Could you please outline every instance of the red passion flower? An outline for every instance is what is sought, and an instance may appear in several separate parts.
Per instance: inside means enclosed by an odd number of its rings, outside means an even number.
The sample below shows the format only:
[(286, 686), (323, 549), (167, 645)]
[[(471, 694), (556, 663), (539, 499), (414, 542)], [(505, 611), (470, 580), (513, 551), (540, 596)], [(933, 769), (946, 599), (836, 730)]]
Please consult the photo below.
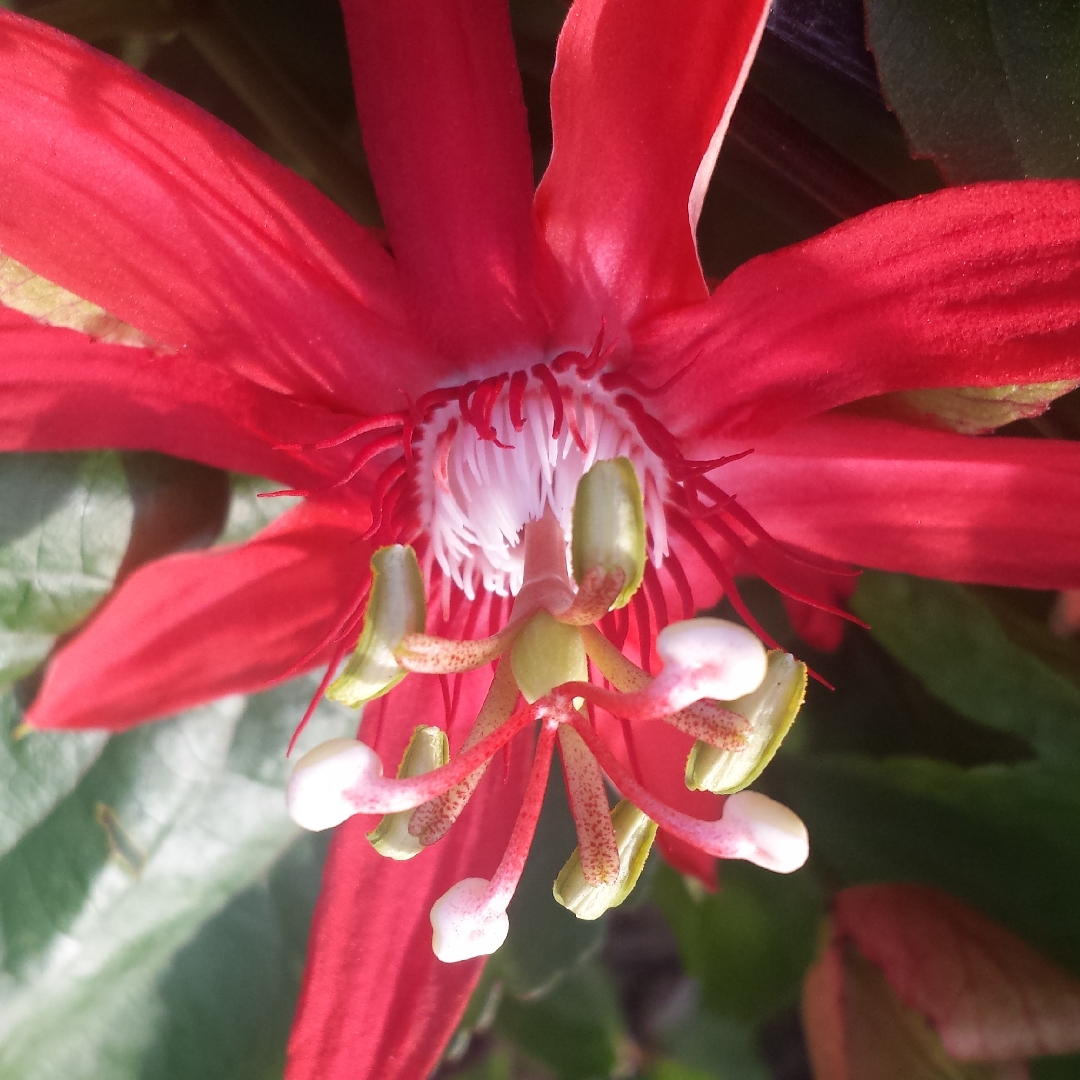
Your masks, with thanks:
[[(1064, 181), (976, 185), (882, 207), (805, 243), (749, 262), (709, 294), (696, 254), (695, 229), (709, 177), (768, 13), (763, 0), (576, 0), (560, 37), (552, 83), (553, 158), (535, 194), (522, 98), (504, 0), (344, 0), (359, 117), (386, 228), (385, 243), (215, 120), (110, 58), (28, 20), (0, 11), (0, 447), (10, 450), (145, 448), (274, 479), (305, 498), (246, 544), (164, 557), (130, 574), (90, 624), (52, 657), (27, 722), (40, 728), (125, 727), (342, 658), (361, 639), (331, 693), (366, 708), (359, 739), (334, 742), (300, 764), (289, 795), (295, 817), (316, 828), (346, 819), (332, 842), (290, 1054), (289, 1078), (425, 1077), (451, 1034), (483, 961), (505, 932), (505, 907), (527, 850), (554, 746), (558, 744), (581, 845), (559, 881), (563, 901), (590, 917), (626, 893), (658, 824), (667, 856), (706, 877), (717, 854), (790, 870), (805, 856), (806, 832), (791, 812), (750, 791), (717, 799), (685, 788), (686, 753), (694, 786), (732, 792), (763, 762), (801, 699), (802, 667), (733, 624), (691, 618), (725, 594), (741, 609), (733, 575), (752, 571), (784, 592), (809, 629), (849, 589), (851, 564), (960, 580), (1057, 589), (1080, 588), (1080, 449), (1070, 443), (970, 436), (997, 424), (972, 405), (1015, 400), (1015, 388), (1040, 383), (1032, 410), (1080, 380), (1080, 185)], [(626, 798), (609, 816), (603, 773)]]

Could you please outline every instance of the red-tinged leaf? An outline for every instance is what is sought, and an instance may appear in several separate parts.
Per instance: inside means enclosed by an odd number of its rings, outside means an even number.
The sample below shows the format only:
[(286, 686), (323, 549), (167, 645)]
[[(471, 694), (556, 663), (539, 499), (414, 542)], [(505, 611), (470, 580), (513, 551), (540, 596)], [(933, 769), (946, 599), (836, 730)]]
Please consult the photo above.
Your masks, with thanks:
[(882, 972), (904, 1004), (930, 1019), (950, 1056), (962, 1061), (1006, 1061), (1039, 1055), (1072, 1053), (1080, 1049), (1080, 984), (1020, 939), (972, 908), (943, 893), (920, 885), (866, 885), (843, 891), (836, 900), (837, 925)]
[(849, 943), (833, 940), (807, 975), (804, 985), (803, 1018), (815, 1080), (1026, 1080), (1030, 1075), (1025, 1061), (978, 1063), (957, 1061), (947, 1053), (938, 1034), (920, 1013), (904, 1006), (884, 975)]
[(839, 950), (830, 943), (819, 959), (808, 971), (804, 981), (802, 1001), (802, 1019), (809, 1054), (815, 1080), (849, 1080), (844, 1042), (844, 1024), (843, 1005), (844, 971)]

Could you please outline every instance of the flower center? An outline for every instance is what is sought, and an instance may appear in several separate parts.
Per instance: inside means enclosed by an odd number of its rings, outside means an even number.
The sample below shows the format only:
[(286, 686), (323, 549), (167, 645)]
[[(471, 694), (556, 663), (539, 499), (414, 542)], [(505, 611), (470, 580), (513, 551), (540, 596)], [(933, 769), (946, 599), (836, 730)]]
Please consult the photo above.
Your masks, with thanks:
[[(554, 885), (556, 899), (585, 919), (621, 902), (635, 882), (657, 829), (718, 857), (746, 859), (784, 873), (802, 864), (807, 852), (806, 827), (788, 810), (747, 788), (776, 751), (804, 697), (807, 668), (777, 648), (767, 655), (759, 637), (769, 640), (738, 596), (727, 557), (736, 557), (793, 598), (800, 598), (800, 584), (840, 572), (806, 563), (776, 541), (709, 475), (732, 459), (688, 460), (672, 434), (641, 403), (663, 390), (641, 384), (629, 370), (603, 371), (607, 358), (598, 345), (590, 355), (571, 351), (529, 368), (428, 392), (399, 413), (365, 418), (320, 446), (328, 448), (363, 439), (339, 487), (380, 458), (383, 469), (371, 488), (373, 522), (364, 539), (378, 538), (358, 642), (356, 609), (319, 648), (338, 642), (319, 692), (355, 708), (391, 692), (404, 678), (448, 678), (492, 665), (490, 689), (462, 743), (451, 748), (453, 695), (447, 694), (447, 727), (418, 726), (394, 778), (384, 777), (377, 754), (361, 740), (335, 740), (301, 759), (289, 784), (289, 811), (305, 828), (327, 828), (354, 814), (383, 815), (369, 838), (379, 852), (395, 859), (413, 858), (449, 832), (498, 751), (525, 728), (538, 728), (532, 771), (505, 854), (492, 879), (465, 878), (431, 909), (435, 953), (448, 962), (493, 951), (506, 935), (506, 908), (522, 872), (557, 748), (580, 844)], [(660, 719), (694, 742), (684, 771), (687, 787), (727, 795), (720, 819), (690, 818), (645, 787), (634, 745)], [(453, 639), (427, 633), (429, 593), (442, 589), (442, 625), (481, 591), (515, 599), (507, 622), (486, 638)], [(695, 597), (680, 559), (690, 556), (711, 571), (753, 631), (714, 619), (692, 619)], [(685, 621), (671, 623), (665, 583), (671, 586)], [(335, 680), (335, 669), (353, 640), (357, 646)], [(624, 798), (610, 809), (607, 783)], [(496, 601), (492, 632), (507, 608)], [(608, 746), (622, 744), (626, 761)], [(678, 543), (669, 553), (668, 528)]]
[[(398, 544), (380, 548), (371, 559), (372, 581), (361, 640), (327, 695), (354, 708), (390, 692), (407, 674), (449, 676), (495, 664), (491, 686), (470, 731), (454, 756), (446, 733), (423, 724), (416, 729), (394, 780), (384, 777), (378, 755), (360, 740), (334, 740), (304, 756), (289, 785), (289, 809), (298, 824), (315, 829), (330, 827), (357, 813), (384, 815), (368, 838), (379, 853), (395, 859), (413, 858), (448, 833), (469, 800), (494, 755), (525, 727), (540, 724), (530, 776), (505, 854), (492, 878), (464, 878), (431, 908), (434, 953), (448, 963), (495, 951), (507, 935), (507, 907), (522, 873), (544, 796), (552, 755), (558, 749), (580, 845), (555, 883), (555, 899), (586, 919), (622, 902), (638, 877), (658, 826), (713, 855), (747, 859), (783, 873), (797, 868), (807, 856), (806, 829), (794, 814), (761, 795), (742, 790), (771, 757), (803, 698), (806, 669), (784, 653), (770, 655), (747, 628), (712, 618), (669, 624), (655, 640), (663, 670), (654, 678), (630, 660), (595, 626), (607, 613), (627, 605), (642, 585), (646, 559), (645, 512), (638, 467), (626, 456), (592, 461), (585, 438), (576, 441), (575, 489), (565, 508), (571, 535), (559, 523), (558, 466), (571, 458), (554, 415), (550, 436), (542, 408), (522, 395), (508, 400), (506, 417), (495, 417), (495, 405), (469, 417), (470, 395), (462, 395), (461, 412), (498, 454), (513, 454), (495, 422), (503, 419), (519, 439), (529, 419), (540, 432), (525, 463), (540, 462), (537, 473), (521, 477), (537, 487), (521, 512), (520, 545), (508, 527), (493, 535), (498, 554), (523, 548), (519, 586), (509, 623), (489, 638), (464, 640), (428, 635), (424, 578), (414, 548)], [(688, 785), (731, 794), (719, 820), (690, 818), (653, 794), (612, 754), (592, 716), (595, 708), (627, 724), (664, 720), (695, 740), (686, 778)], [(442, 462), (452, 460), (460, 421), (450, 415), (427, 442), (419, 467), (448, 498), (455, 493)], [(479, 467), (472, 487), (458, 486), (459, 498), (484, 491)], [(604, 774), (625, 798), (611, 810)], [(590, 681), (590, 663), (609, 685)], [(491, 568), (513, 584), (513, 570)], [(553, 461), (547, 452), (552, 445), (564, 456)], [(562, 400), (557, 383), (548, 400)]]
[(539, 364), (529, 373), (521, 371), (464, 387), (458, 399), (436, 407), (418, 437), (416, 482), (420, 499), (420, 524), (431, 543), (426, 556), (438, 564), (446, 578), (473, 599), (480, 588), (501, 596), (517, 595), (524, 581), (524, 527), (550, 511), (566, 535), (570, 535), (575, 493), (583, 475), (598, 461), (626, 458), (632, 464), (643, 494), (652, 564), (659, 567), (668, 551), (664, 507), (668, 484), (664, 462), (644, 441), (630, 416), (595, 379), (584, 379), (574, 370), (558, 372)]

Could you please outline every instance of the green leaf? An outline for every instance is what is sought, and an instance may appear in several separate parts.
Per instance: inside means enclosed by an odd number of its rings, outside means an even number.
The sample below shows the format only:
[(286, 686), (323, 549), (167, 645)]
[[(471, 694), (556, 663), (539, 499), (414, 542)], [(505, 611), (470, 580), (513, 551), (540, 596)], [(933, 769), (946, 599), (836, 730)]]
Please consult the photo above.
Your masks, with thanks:
[(9, 851), (32, 828), (45, 818), (74, 787), (100, 754), (107, 741), (107, 734), (100, 732), (33, 732), (22, 738), (16, 738), (14, 733), (22, 718), (13, 694), (0, 696), (0, 856)]
[(156, 982), (155, 992), (163, 1008), (163, 1020), (152, 1046), (145, 1053), (139, 1080), (268, 1080), (282, 1075), (286, 1037), (291, 1023), (302, 972), (309, 924), (318, 892), (329, 834), (303, 834), (294, 841), (269, 871), (202, 926), (196, 937), (182, 949)]
[(1031, 1069), (1033, 1080), (1080, 1080), (1080, 1055), (1070, 1055), (1068, 1056), (1037, 1059), (1031, 1063)]
[(55, 635), (40, 633), (12, 631), (0, 628), (0, 689), (34, 670), (47, 656), (55, 640)]
[(662, 1037), (669, 1059), (659, 1062), (649, 1074), (649, 1080), (769, 1080), (770, 1073), (756, 1047), (755, 1032), (749, 1025), (726, 1017), (721, 1017), (697, 1003), (665, 1031)]
[(778, 761), (785, 798), (809, 825), (812, 859), (841, 885), (875, 881), (912, 881), (935, 886), (964, 900), (1011, 929), (1072, 971), (1080, 973), (1080, 925), (1076, 918), (1076, 896), (1080, 890), (1080, 771), (1050, 767), (1036, 762), (965, 769), (939, 762), (908, 758), (875, 763), (861, 758), (826, 757)]
[(663, 1060), (654, 1065), (647, 1074), (648, 1080), (711, 1080), (716, 1074), (692, 1067), (673, 1060)]
[(819, 890), (805, 871), (781, 876), (745, 863), (727, 862), (721, 868), (721, 890), (698, 900), (692, 898), (681, 878), (666, 866), (657, 874), (653, 895), (674, 930), (686, 971), (700, 983), (704, 1003), (719, 1015), (748, 1022), (761, 1020), (796, 999), (802, 978), (816, 954), (818, 928), (824, 905)]
[[(228, 989), (221, 983), (225, 954), (215, 931), (198, 946), (200, 928), (269, 869), (297, 832), (284, 811), (285, 745), (315, 683), (309, 677), (246, 700), (238, 696), (112, 738), (102, 747), (76, 748), (56, 778), (46, 770), (37, 822), (25, 829), (0, 860), (0, 1080), (91, 1080), (143, 1076), (184, 1018), (171, 1008), (175, 998), (187, 994), (196, 1013)], [(339, 733), (353, 719), (323, 705), (311, 742)], [(267, 1006), (287, 1013), (280, 984), (264, 986)], [(18, 798), (6, 786), (0, 790), (1, 821)], [(236, 957), (259, 950), (251, 940), (238, 942)], [(31, 783), (30, 767), (41, 765), (33, 759), (17, 762)], [(266, 912), (266, 899), (250, 898), (243, 903)], [(32, 734), (17, 745), (21, 749), (46, 736)], [(185, 962), (176, 954), (194, 940)], [(193, 1062), (190, 1072), (166, 1075), (204, 1075)], [(289, 977), (295, 980), (298, 961), (293, 955)]]
[(282, 485), (273, 481), (241, 474), (230, 474), (231, 495), (227, 519), (217, 543), (221, 545), (241, 542), (248, 539), (301, 502), (301, 498), (289, 496), (273, 498), (261, 498), (259, 494), (280, 490)]
[(514, 1071), (512, 1056), (508, 1048), (499, 1047), (495, 1049), (476, 1065), (463, 1071), (455, 1070), (452, 1074), (455, 1080), (515, 1080), (519, 1074)]
[(1077, 176), (1080, 168), (1080, 27), (1075, 4), (1058, 0), (866, 0), (867, 30), (887, 98), (898, 114), (916, 154), (933, 157), (951, 183), (979, 180)]
[(0, 505), (5, 509), (0, 524), (0, 626), (10, 630), (53, 635), (71, 628), (86, 616), (110, 588), (128, 542), (133, 516), (132, 504), (120, 459), (113, 453), (87, 455), (65, 454), (11, 454), (0, 457)]
[(1010, 636), (992, 610), (974, 594), (960, 585), (865, 571), (851, 608), (871, 625), (873, 636), (898, 660), (921, 679), (929, 691), (968, 718), (1024, 738), (1041, 753), (1052, 759), (1080, 760), (1080, 688)]
[(584, 963), (562, 978), (554, 992), (528, 1003), (509, 996), (503, 999), (496, 1018), (496, 1028), (528, 1054), (553, 1070), (560, 1080), (586, 1080), (611, 1076), (619, 1057), (620, 1043), (624, 1037), (616, 999), (609, 980), (598, 965)]

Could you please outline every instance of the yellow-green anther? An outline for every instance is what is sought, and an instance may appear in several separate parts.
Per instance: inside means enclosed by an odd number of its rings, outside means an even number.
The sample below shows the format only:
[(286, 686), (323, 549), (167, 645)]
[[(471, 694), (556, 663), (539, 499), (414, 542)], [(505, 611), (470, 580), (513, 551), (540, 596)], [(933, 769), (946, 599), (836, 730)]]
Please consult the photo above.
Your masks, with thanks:
[(765, 678), (755, 691), (733, 702), (723, 702), (724, 707), (745, 717), (750, 723), (751, 729), (745, 748), (736, 751), (722, 750), (700, 741), (696, 742), (688, 758), (685, 777), (687, 787), (693, 790), (704, 790), (720, 794), (730, 794), (742, 790), (755, 780), (770, 762), (792, 725), (804, 699), (807, 682), (807, 667), (780, 649), (769, 652)]
[(426, 625), (426, 603), (422, 576), (413, 548), (401, 545), (393, 545), (378, 549), (371, 558), (372, 584), (362, 633), (353, 653), (342, 672), (325, 693), (328, 698), (355, 708), (386, 693), (408, 673), (397, 662), (394, 653), (404, 637), (411, 633), (423, 633)]
[(623, 586), (611, 608), (619, 608), (627, 604), (642, 582), (646, 556), (646, 536), (643, 498), (634, 467), (627, 457), (597, 462), (578, 483), (574, 504), (571, 547), (573, 571), (576, 582), (581, 585), (590, 572), (598, 569), (605, 573), (620, 571), (625, 575)]
[(579, 630), (575, 627), (558, 622), (548, 612), (541, 610), (532, 617), (515, 639), (510, 656), (514, 678), (527, 702), (531, 703), (548, 693), (555, 687), (570, 681), (585, 681), (588, 677), (587, 658)]
[(577, 848), (554, 882), (553, 891), (555, 899), (583, 920), (596, 920), (607, 910), (623, 903), (635, 886), (647, 860), (657, 831), (657, 824), (649, 818), (629, 800), (621, 800), (610, 813), (620, 856), (620, 870), (617, 879), (609, 884), (594, 886), (586, 882), (582, 869), (580, 852)]
[[(405, 750), (397, 774), (399, 779), (419, 776), (447, 764), (450, 758), (449, 743), (446, 733), (437, 727), (420, 725), (415, 730)], [(420, 839), (409, 834), (409, 826), (414, 810), (406, 811), (385, 815), (375, 829), (367, 834), (367, 838), (375, 849), (383, 856), (400, 861), (410, 859), (424, 849)]]

